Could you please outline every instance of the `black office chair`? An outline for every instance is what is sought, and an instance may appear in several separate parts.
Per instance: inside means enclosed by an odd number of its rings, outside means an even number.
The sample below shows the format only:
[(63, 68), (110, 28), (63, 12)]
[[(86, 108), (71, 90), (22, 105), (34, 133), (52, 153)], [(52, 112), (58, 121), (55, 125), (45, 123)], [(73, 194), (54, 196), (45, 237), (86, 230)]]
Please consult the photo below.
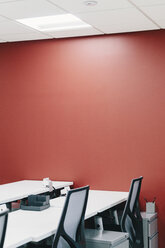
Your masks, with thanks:
[(3, 246), (5, 238), (6, 231), (7, 225), (8, 215), (8, 211), (7, 211), (0, 213), (0, 248), (3, 248)]
[(59, 225), (53, 241), (52, 248), (81, 248), (85, 247), (84, 228), (84, 219), (87, 202), (89, 189), (89, 185), (81, 188), (75, 189), (68, 191), (64, 207)]
[(130, 248), (142, 248), (144, 247), (143, 240), (143, 227), (142, 218), (140, 213), (139, 200), (140, 190), (143, 177), (141, 177), (132, 180), (130, 189), (128, 199), (126, 203), (125, 207), (121, 220), (121, 228), (123, 232), (125, 232), (129, 233)]

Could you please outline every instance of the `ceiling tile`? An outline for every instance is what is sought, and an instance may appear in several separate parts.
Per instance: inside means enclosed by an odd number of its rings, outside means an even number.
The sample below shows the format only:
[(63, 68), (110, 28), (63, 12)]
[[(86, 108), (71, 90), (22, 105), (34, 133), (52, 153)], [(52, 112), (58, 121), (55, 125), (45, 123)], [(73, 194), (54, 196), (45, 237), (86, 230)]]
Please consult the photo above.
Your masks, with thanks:
[(158, 24), (161, 26), (159, 27), (165, 28), (165, 5), (156, 5), (158, 6), (142, 7), (141, 8), (143, 11), (145, 13)]
[(93, 28), (83, 28), (85, 29), (81, 29), (77, 30), (79, 29), (60, 31), (52, 32), (50, 33), (53, 37), (58, 38), (70, 37), (83, 36), (96, 35), (103, 34), (103, 33)]
[(140, 7), (141, 6), (149, 6), (156, 5), (165, 4), (165, 0), (131, 0), (131, 2), (132, 2), (138, 6)]
[(18, 1), (24, 1), (22, 0), (0, 0), (0, 4), (1, 3), (13, 2)]
[[(128, 32), (150, 30), (155, 30), (160, 28), (165, 28), (165, 0), (97, 0), (98, 4), (94, 6), (86, 6), (83, 2), (86, 0), (0, 0), (0, 43), (4, 40), (11, 41), (45, 39), (53, 37), (58, 38), (67, 37), (84, 36), (104, 34)], [(29, 18), (42, 16), (63, 14), (67, 12), (71, 12), (88, 24), (92, 25), (92, 28), (88, 28), (76, 30), (76, 29), (52, 32), (48, 34), (39, 32), (22, 24), (16, 22), (15, 19)], [(134, 4), (142, 10), (142, 12), (135, 7)], [(155, 21), (158, 25), (154, 24)]]
[[(8, 21), (4, 22), (0, 22), (0, 36), (1, 38), (3, 34), (13, 34), (18, 33), (16, 34), (23, 33), (31, 33), (33, 32), (32, 30), (34, 29), (31, 29), (23, 25), (13, 21)], [(38, 33), (37, 30), (36, 32)], [(35, 33), (35, 30), (34, 32)]]
[(52, 37), (42, 34), (30, 33), (26, 33), (28, 34), (7, 34), (2, 36), (1, 34), (1, 38), (2, 38), (7, 41), (20, 41), (35, 40), (48, 39), (52, 39)]
[(135, 9), (121, 9), (119, 10), (107, 11), (88, 13), (81, 13), (76, 15), (80, 17), (80, 18), (88, 23), (94, 27), (104, 32), (105, 33), (112, 33), (136, 31), (148, 30), (159, 29), (159, 28), (148, 19), (139, 11)]
[(64, 11), (58, 8), (54, 5), (50, 3), (45, 0), (25, 0), (23, 1), (19, 1), (11, 2), (0, 4), (0, 14), (6, 17), (17, 19), (43, 16), (60, 14), (65, 13)]
[(0, 16), (0, 22), (4, 22), (8, 21), (8, 19), (4, 17)]
[(132, 3), (131, 5), (127, 0), (97, 0), (97, 5), (93, 6), (87, 6), (84, 4), (85, 0), (50, 0), (51, 2), (56, 4), (58, 6), (63, 8), (68, 11), (72, 13), (89, 12), (105, 10), (114, 9), (127, 8), (132, 7)]

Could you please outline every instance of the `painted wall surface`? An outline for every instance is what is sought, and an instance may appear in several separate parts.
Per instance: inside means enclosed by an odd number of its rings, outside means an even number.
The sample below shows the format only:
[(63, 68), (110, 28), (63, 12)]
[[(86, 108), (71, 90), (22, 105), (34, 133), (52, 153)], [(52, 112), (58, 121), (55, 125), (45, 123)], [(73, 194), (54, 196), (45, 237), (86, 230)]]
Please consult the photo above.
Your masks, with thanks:
[(128, 191), (131, 179), (143, 175), (144, 179), (142, 185), (141, 202), (144, 207), (143, 196), (150, 200), (156, 196), (157, 210), (159, 214), (160, 248), (164, 247), (165, 239), (163, 235), (165, 227), (165, 110), (165, 31), (154, 31), (150, 32), (56, 40), (11, 43), (0, 45), (0, 162), (1, 168), (0, 183), (8, 182), (23, 179), (41, 179), (48, 176), (55, 180), (73, 180), (76, 186), (89, 184), (92, 189)]

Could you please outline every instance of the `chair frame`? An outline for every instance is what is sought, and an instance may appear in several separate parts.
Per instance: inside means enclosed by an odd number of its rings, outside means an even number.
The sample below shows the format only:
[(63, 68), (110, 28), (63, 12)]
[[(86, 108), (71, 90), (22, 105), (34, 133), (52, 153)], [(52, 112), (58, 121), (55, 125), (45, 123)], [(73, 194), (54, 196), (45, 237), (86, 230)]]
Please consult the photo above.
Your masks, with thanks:
[[(121, 229), (123, 232), (127, 232), (126, 227), (125, 229), (125, 224), (127, 216), (129, 216), (132, 221), (133, 226), (136, 231), (136, 233), (134, 241), (133, 242), (130, 238), (130, 247), (133, 248), (142, 248), (144, 247), (143, 236), (143, 227), (142, 218), (140, 212), (139, 200), (141, 185), (143, 177), (142, 176), (138, 178), (132, 180), (130, 189), (128, 199), (125, 206), (121, 221)], [(139, 185), (136, 196), (134, 205), (132, 211), (130, 209), (130, 204), (134, 186), (135, 182), (136, 182), (139, 181)]]
[[(89, 186), (85, 186), (80, 188), (74, 189), (68, 191), (63, 210), (59, 224), (56, 234), (55, 234), (52, 246), (52, 248), (56, 248), (58, 244), (60, 237), (61, 236), (68, 244), (71, 248), (79, 248), (84, 247), (85, 242), (84, 227), (84, 219), (86, 208), (88, 197), (89, 190)], [(64, 223), (67, 212), (68, 205), (70, 200), (70, 198), (73, 193), (82, 191), (85, 190), (86, 190), (86, 192), (84, 204), (82, 212), (78, 226), (76, 234), (76, 241), (71, 238), (65, 231), (64, 227)]]
[(4, 224), (2, 234), (2, 236), (0, 240), (0, 248), (3, 248), (5, 237), (7, 226), (8, 216), (8, 212), (10, 211), (6, 210), (8, 211), (3, 211), (5, 212), (0, 213), (0, 218), (3, 216), (5, 216)]

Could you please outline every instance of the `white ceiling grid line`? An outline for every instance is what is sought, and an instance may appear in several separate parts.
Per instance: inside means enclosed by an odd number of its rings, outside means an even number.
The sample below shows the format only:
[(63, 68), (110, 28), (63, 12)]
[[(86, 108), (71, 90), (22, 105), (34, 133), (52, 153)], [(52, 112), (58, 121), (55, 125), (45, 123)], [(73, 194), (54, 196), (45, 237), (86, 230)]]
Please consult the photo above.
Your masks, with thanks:
[(152, 19), (145, 11), (143, 11), (142, 7), (136, 5), (133, 1), (134, 0), (128, 0), (129, 2), (133, 4), (134, 7), (142, 13), (143, 13), (144, 16), (148, 19), (154, 24), (158, 27), (159, 30), (161, 27), (155, 20), (156, 19)]
[[(163, 29), (165, 28), (165, 0), (95, 0), (96, 4), (90, 6), (90, 4), (85, 4), (86, 0), (0, 0), (0, 43), (18, 41), (34, 40), (58, 38), (87, 36), (94, 35), (99, 35), (130, 32)], [(52, 31), (41, 31), (31, 28), (24, 24), (20, 24), (17, 20), (19, 19), (46, 16), (61, 15), (64, 14), (72, 14), (79, 18), (87, 24), (91, 25), (91, 27), (76, 29), (75, 28)]]

